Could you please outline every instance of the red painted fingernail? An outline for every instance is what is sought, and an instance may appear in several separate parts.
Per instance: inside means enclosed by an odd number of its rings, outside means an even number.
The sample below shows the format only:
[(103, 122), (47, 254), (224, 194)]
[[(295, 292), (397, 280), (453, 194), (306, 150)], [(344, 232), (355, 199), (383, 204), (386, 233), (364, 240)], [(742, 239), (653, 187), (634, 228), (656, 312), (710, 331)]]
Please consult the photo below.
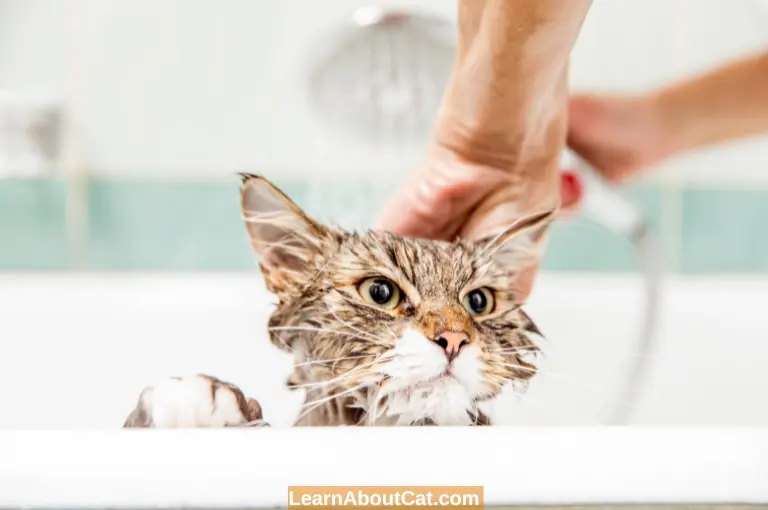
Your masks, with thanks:
[(579, 173), (571, 171), (563, 171), (561, 176), (562, 184), (562, 188), (561, 192), (563, 196), (561, 198), (566, 207), (572, 206), (577, 204), (580, 202), (584, 192), (584, 186), (582, 177)]

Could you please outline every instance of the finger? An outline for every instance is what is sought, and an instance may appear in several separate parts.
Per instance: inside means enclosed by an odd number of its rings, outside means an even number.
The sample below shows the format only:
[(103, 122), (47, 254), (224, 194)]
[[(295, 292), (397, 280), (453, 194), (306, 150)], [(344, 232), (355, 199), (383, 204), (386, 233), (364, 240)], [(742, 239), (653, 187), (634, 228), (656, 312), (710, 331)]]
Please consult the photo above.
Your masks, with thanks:
[(567, 215), (575, 211), (581, 203), (584, 195), (584, 186), (582, 177), (577, 172), (566, 170), (561, 172), (560, 192), (561, 202), (561, 210), (563, 215)]
[(453, 207), (445, 201), (438, 198), (440, 191), (433, 189), (430, 184), (422, 181), (417, 177), (409, 179), (398, 190), (395, 195), (388, 203), (378, 219), (374, 228), (378, 230), (385, 230), (406, 236), (445, 240), (449, 238), (451, 228), (450, 221), (450, 214)]
[(487, 193), (486, 189), (492, 189), (499, 179), (500, 172), (479, 171), (470, 171), (454, 166), (436, 166), (432, 165), (429, 169), (419, 171), (400, 188), (381, 214), (376, 224), (375, 229), (388, 230), (402, 235), (439, 240), (453, 240), (470, 212)]

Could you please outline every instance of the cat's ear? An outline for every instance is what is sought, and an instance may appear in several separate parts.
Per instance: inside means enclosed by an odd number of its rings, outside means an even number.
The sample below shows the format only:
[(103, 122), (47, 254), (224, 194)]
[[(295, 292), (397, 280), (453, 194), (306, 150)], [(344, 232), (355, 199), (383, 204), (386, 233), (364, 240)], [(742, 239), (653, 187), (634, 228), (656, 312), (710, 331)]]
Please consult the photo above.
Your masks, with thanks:
[(243, 216), (252, 247), (257, 255), (269, 287), (274, 291), (283, 290), (286, 284), (299, 280), (311, 261), (322, 249), (322, 245), (327, 229), (311, 219), (292, 201), (276, 187), (263, 177), (248, 174), (243, 176), (241, 191), (241, 204)]
[(495, 235), (481, 240), (484, 245), (483, 250), (487, 255), (505, 266), (518, 271), (535, 265), (540, 261), (545, 246), (546, 234), (556, 215), (556, 210), (551, 210), (530, 215), (522, 218)]

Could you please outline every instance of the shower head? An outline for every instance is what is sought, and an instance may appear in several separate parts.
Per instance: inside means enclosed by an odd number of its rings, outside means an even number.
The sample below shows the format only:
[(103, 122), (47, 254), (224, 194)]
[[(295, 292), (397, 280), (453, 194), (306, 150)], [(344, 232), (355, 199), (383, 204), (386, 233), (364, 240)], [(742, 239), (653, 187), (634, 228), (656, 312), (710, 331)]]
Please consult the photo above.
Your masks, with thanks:
[(642, 236), (647, 228), (647, 222), (642, 212), (635, 204), (621, 194), (620, 189), (607, 183), (587, 162), (571, 151), (566, 148), (561, 159), (561, 169), (578, 169), (580, 177), (584, 182), (585, 193), (580, 206), (580, 213), (600, 223), (607, 228), (631, 240), (635, 240)]
[(405, 145), (419, 145), (424, 143), (431, 132), (442, 94), (451, 73), (456, 41), (455, 26), (440, 16), (418, 11), (385, 9), (380, 7), (363, 7), (356, 10), (348, 20), (321, 37), (311, 56), (308, 97), (310, 104), (323, 123), (357, 142), (399, 148)]

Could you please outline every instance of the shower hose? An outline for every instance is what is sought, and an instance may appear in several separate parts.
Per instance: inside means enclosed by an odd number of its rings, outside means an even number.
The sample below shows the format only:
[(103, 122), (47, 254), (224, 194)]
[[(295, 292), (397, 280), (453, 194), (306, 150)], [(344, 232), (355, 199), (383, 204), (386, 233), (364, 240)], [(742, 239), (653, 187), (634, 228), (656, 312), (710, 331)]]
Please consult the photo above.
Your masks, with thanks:
[(637, 265), (644, 282), (644, 301), (641, 321), (637, 328), (636, 349), (632, 357), (632, 361), (623, 381), (616, 392), (616, 400), (611, 407), (606, 423), (610, 425), (627, 425), (631, 423), (636, 405), (647, 382), (657, 344), (657, 328), (661, 283), (661, 271), (659, 247), (647, 219), (636, 205), (627, 198), (618, 190), (601, 179), (597, 173), (584, 161), (568, 151), (563, 156), (563, 168), (576, 168), (584, 181), (584, 195), (581, 212), (584, 216), (599, 224), (630, 242), (634, 248)]

